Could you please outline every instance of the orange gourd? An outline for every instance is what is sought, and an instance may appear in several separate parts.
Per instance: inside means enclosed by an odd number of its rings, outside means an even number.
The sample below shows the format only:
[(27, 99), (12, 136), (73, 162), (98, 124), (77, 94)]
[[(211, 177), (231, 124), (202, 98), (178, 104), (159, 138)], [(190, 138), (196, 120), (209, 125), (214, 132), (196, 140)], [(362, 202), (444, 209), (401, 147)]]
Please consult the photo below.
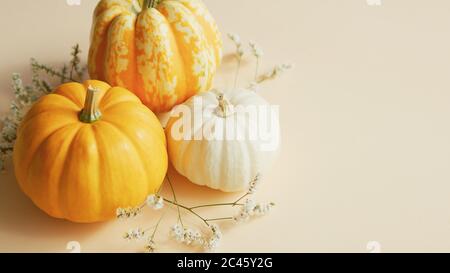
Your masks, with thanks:
[(132, 93), (124, 88), (116, 87), (112, 88), (108, 84), (98, 81), (87, 81), (83, 84), (75, 83), (63, 84), (52, 93), (41, 98), (29, 111), (24, 118), (18, 130), (13, 156), (16, 178), (23, 192), (40, 208), (53, 217), (84, 223), (102, 221), (114, 218), (116, 209), (120, 207), (136, 206), (144, 201), (146, 196), (157, 191), (163, 182), (166, 173), (168, 162), (164, 132), (156, 116)]
[(125, 87), (132, 91), (153, 111), (157, 113), (166, 112), (199, 92), (210, 90), (215, 72), (221, 61), (222, 47), (221, 36), (214, 20), (201, 0), (101, 0), (95, 9), (92, 30), (88, 66), (91, 78), (103, 80), (111, 84)]

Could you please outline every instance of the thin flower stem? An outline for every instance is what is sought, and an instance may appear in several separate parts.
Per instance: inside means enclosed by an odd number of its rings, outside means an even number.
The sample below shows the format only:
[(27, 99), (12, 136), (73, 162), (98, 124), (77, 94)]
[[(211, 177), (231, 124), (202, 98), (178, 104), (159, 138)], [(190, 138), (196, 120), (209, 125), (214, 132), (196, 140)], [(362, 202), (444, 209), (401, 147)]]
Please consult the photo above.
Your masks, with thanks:
[(157, 230), (160, 224), (161, 223), (163, 218), (165, 214), (163, 214), (158, 221), (150, 238), (150, 240), (153, 240), (155, 236)]
[(179, 208), (177, 209), (182, 208), (188, 211), (200, 219), (208, 226), (210, 226), (208, 222), (207, 222), (205, 218), (204, 218), (188, 207), (185, 206), (177, 203), (178, 202), (174, 201), (164, 198), (164, 201), (168, 203), (172, 204), (178, 207)]
[(255, 77), (255, 83), (258, 79), (259, 69), (260, 61), (258, 57), (256, 59)]
[(234, 87), (235, 88), (237, 87), (238, 83), (239, 76), (241, 64), (241, 57), (238, 57), (238, 60), (236, 72), (235, 76)]
[(225, 217), (221, 218), (218, 218), (206, 219), (207, 222), (220, 221), (231, 220), (235, 219), (232, 217)]
[(233, 203), (219, 203), (215, 204), (201, 205), (193, 207), (190, 207), (191, 210), (193, 210), (201, 208), (213, 207), (228, 206), (243, 206), (243, 204), (240, 204), (236, 202), (231, 202)]
[(251, 194), (247, 192), (247, 193), (234, 202), (234, 206), (239, 205), (238, 202), (240, 201), (249, 195)]
[(180, 209), (180, 205), (179, 205), (177, 200), (175, 191), (171, 181), (168, 175), (166, 176), (168, 177), (166, 177), (169, 183), (172, 193), (174, 199), (175, 205), (177, 205), (178, 218), (182, 226), (184, 227), (183, 221), (182, 221)]

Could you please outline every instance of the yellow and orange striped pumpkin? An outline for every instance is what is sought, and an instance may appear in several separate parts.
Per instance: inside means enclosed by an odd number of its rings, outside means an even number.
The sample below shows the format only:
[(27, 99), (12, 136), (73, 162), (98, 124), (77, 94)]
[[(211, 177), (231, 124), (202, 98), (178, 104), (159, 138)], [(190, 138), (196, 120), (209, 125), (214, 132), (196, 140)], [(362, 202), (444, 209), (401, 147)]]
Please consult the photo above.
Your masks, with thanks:
[(217, 68), (221, 61), (222, 49), (222, 42), (220, 33), (214, 20), (201, 0), (101, 0), (94, 11), (94, 19), (91, 34), (91, 43), (89, 55), (89, 71), (91, 78), (102, 80), (112, 85), (121, 86), (133, 91), (151, 110), (157, 113), (170, 111), (174, 106), (183, 102), (197, 93), (208, 90), (211, 86)]

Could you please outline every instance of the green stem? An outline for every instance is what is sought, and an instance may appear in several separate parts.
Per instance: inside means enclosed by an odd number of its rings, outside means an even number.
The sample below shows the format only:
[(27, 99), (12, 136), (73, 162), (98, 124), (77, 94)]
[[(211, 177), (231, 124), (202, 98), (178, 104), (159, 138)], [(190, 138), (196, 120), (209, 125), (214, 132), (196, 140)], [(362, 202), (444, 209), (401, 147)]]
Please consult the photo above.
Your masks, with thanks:
[(144, 0), (143, 7), (142, 9), (144, 10), (145, 9), (149, 9), (154, 8), (158, 5), (160, 1), (158, 0)]
[(177, 206), (178, 210), (180, 208), (186, 209), (184, 210), (188, 211), (200, 219), (208, 226), (210, 226), (207, 220), (197, 213), (191, 209), (183, 205), (179, 204), (175, 201), (174, 201), (164, 198), (165, 203), (166, 202), (174, 205)]
[(238, 204), (239, 200), (240, 201), (249, 195), (251, 194), (247, 193), (241, 197), (237, 200), (235, 201), (233, 206), (239, 205)]
[(235, 219), (232, 217), (225, 217), (221, 218), (218, 218), (206, 219), (207, 222), (220, 221), (231, 220)]
[(88, 123), (93, 123), (97, 121), (101, 118), (101, 113), (99, 109), (98, 108), (98, 99), (100, 91), (100, 90), (96, 89), (91, 86), (89, 86), (87, 90), (86, 98), (84, 103), (84, 107), (82, 111), (80, 112), (79, 119), (81, 122)]
[(189, 208), (192, 210), (193, 210), (201, 208), (213, 207), (230, 206), (243, 206), (243, 204), (239, 204), (234, 202), (232, 203), (221, 203), (213, 204), (203, 205), (192, 207)]
[(167, 174), (167, 179), (172, 192), (173, 198), (174, 198), (174, 202), (175, 202), (177, 206), (178, 218), (182, 226), (184, 227), (183, 222), (181, 216), (180, 209), (180, 205), (179, 205), (177, 200), (175, 191), (171, 181), (168, 175)]
[(260, 62), (259, 58), (256, 58), (256, 62), (255, 75), (255, 81), (256, 83), (258, 79), (259, 69)]
[(153, 240), (154, 238), (158, 228), (160, 224), (161, 223), (164, 216), (164, 213), (160, 218), (156, 225), (152, 234), (150, 238), (150, 240)]
[(234, 88), (236, 88), (238, 84), (238, 80), (240, 71), (241, 63), (241, 59), (239, 56), (238, 60), (237, 67), (236, 71), (234, 84)]

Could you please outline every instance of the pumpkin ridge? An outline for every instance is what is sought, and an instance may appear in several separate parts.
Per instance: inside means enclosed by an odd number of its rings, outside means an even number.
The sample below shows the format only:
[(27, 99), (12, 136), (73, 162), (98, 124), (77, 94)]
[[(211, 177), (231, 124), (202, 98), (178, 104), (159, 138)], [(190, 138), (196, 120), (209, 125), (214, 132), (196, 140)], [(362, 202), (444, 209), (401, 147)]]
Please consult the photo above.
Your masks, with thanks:
[[(156, 138), (158, 142), (162, 147), (167, 147), (166, 138), (164, 131), (161, 127), (155, 126), (153, 126), (153, 123), (142, 120), (143, 123), (148, 125), (152, 127), (152, 129), (150, 132), (154, 138), (155, 140)], [(112, 111), (112, 108), (123, 106), (125, 104), (132, 104), (129, 102), (123, 102), (119, 104), (115, 104), (114, 107), (108, 107), (108, 110), (104, 110), (104, 117), (103, 121), (110, 123), (118, 127), (122, 127), (121, 125), (116, 123), (114, 119), (110, 119), (107, 111)], [(138, 106), (141, 110), (146, 111), (153, 115), (153, 119), (157, 120), (157, 118), (147, 107), (142, 104), (137, 104), (139, 105), (129, 105), (134, 107)], [(135, 115), (136, 120), (138, 120), (136, 116)], [(138, 122), (141, 122), (140, 118)], [(158, 124), (159, 126), (159, 123), (155, 123)]]
[(67, 150), (59, 180), (59, 195), (58, 204), (60, 209), (63, 213), (64, 219), (71, 220), (73, 217), (73, 213), (69, 210), (67, 201), (69, 192), (67, 189), (68, 187), (68, 181), (70, 180), (63, 177), (67, 174), (67, 169), (69, 165), (68, 165), (73, 156), (71, 155), (77, 143), (74, 141), (80, 133), (80, 132), (83, 127), (84, 126), (80, 126), (76, 131), (76, 132), (71, 140), (70, 144)]
[(200, 1), (193, 1), (191, 0), (188, 2), (184, 0), (179, 0), (183, 5), (191, 11), (206, 31), (205, 35), (211, 39), (207, 39), (208, 43), (210, 47), (214, 52), (216, 70), (220, 66), (222, 57), (222, 51), (223, 43), (219, 29), (211, 14), (208, 10), (204, 3)]
[[(147, 166), (143, 163), (147, 161), (145, 156), (142, 153), (140, 148), (136, 142), (135, 139), (129, 136), (120, 128), (121, 126), (111, 121), (107, 121), (108, 124), (114, 127), (119, 131), (120, 131), (123, 136), (126, 137), (133, 146), (140, 160), (142, 168), (143, 169), (146, 176), (146, 181), (150, 181), (148, 175), (149, 171)], [(154, 190), (151, 187), (150, 183), (147, 183), (147, 193), (150, 193)]]
[(147, 183), (147, 191), (150, 192), (149, 189), (150, 186), (148, 182), (150, 181), (148, 176), (149, 174), (147, 169), (143, 162), (144, 162), (143, 157), (140, 150), (140, 147), (138, 147), (134, 140), (133, 140), (118, 126), (109, 121), (103, 120), (105, 121), (100, 121), (99, 123), (110, 126), (112, 128), (118, 132), (123, 138), (128, 140), (128, 141), (132, 146), (135, 153), (136, 154), (137, 154), (139, 158), (140, 166), (145, 176), (145, 180)]
[[(45, 143), (52, 136), (56, 134), (58, 132), (66, 128), (74, 125), (78, 123), (72, 123), (61, 127), (52, 132), (41, 141), (40, 140), (39, 145), (36, 145), (36, 149), (32, 152), (28, 152), (31, 156), (19, 165), (27, 166), (26, 167), (27, 170), (31, 168), (32, 164), (34, 161), (38, 151), (44, 142)], [(31, 198), (32, 195), (28, 190), (31, 186), (30, 180), (32, 180), (31, 178), (32, 173), (29, 172), (25, 180), (25, 182), (23, 186), (22, 184), (22, 188), (27, 195), (32, 199), (34, 203), (36, 203), (34, 199), (35, 198)], [(71, 144), (72, 146), (72, 142), (71, 140)], [(21, 183), (18, 184), (21, 185)], [(77, 129), (76, 132), (78, 131)]]
[[(80, 128), (71, 128), (72, 132), (72, 135), (64, 140), (70, 142), (66, 150), (62, 149), (59, 149), (58, 154), (54, 157), (60, 157), (64, 158), (63, 167), (59, 172), (57, 180), (57, 185), (51, 185), (57, 188), (56, 192), (57, 196), (54, 198), (59, 205), (59, 206), (51, 206), (51, 201), (48, 205), (52, 207), (52, 214), (51, 215), (58, 218), (62, 218), (60, 217), (65, 213), (61, 211), (60, 198), (59, 199), (60, 193), (59, 191), (62, 178), (63, 170), (65, 167), (68, 152), (74, 142), (72, 141), (78, 132)], [(34, 154), (33, 158), (30, 163), (31, 165), (40, 148), (44, 147), (45, 143), (49, 141), (51, 137), (71, 126), (66, 126), (59, 129), (53, 133), (40, 144), (39, 147)], [(55, 168), (56, 161), (53, 161), (53, 164), (49, 168), (53, 171)], [(50, 186), (46, 180), (46, 188), (49, 188)], [(55, 207), (58, 209), (54, 209), (53, 207)]]
[[(197, 16), (181, 2), (177, 1), (163, 1), (163, 6), (165, 7), (167, 14), (163, 14), (169, 18), (170, 16), (169, 12), (173, 12), (178, 16), (182, 18), (189, 17), (191, 20), (187, 19), (178, 21), (178, 19), (170, 24), (181, 23), (187, 24), (186, 28), (189, 28), (192, 32), (192, 37), (190, 37), (188, 49), (192, 49), (192, 42), (198, 50), (191, 50), (182, 55), (185, 62), (188, 58), (192, 64), (186, 66), (184, 71), (189, 71), (189, 75), (188, 79), (195, 79), (195, 81), (189, 81), (186, 97), (183, 101), (192, 96), (196, 93), (196, 90), (205, 91), (207, 84), (202, 87), (201, 79), (201, 75), (196, 75), (194, 70), (196, 65), (202, 66), (202, 73), (207, 73), (209, 70), (209, 62), (205, 52), (204, 39), (194, 38), (195, 37), (203, 37), (203, 32), (197, 20)], [(180, 39), (186, 39), (186, 33), (176, 29), (176, 31), (179, 35), (175, 35), (178, 44), (185, 44), (180, 42)], [(183, 37), (177, 37), (181, 34)]]
[[(30, 151), (30, 150), (27, 151), (28, 156), (26, 158), (22, 158), (22, 161), (20, 164), (21, 166), (22, 164), (28, 168), (30, 163), (32, 160), (37, 150), (42, 144), (45, 141), (56, 132), (67, 127), (72, 126), (77, 124), (79, 123), (67, 123), (57, 128), (46, 136), (42, 138), (42, 139), (39, 143), (34, 146), (36, 146), (34, 150)], [(31, 149), (31, 147), (27, 147), (28, 149)], [(26, 161), (23, 162), (23, 159), (24, 160)]]
[[(61, 85), (57, 87), (55, 91), (50, 94), (52, 94), (61, 96), (69, 100), (75, 104), (78, 107), (82, 108), (83, 106), (83, 99), (79, 100), (80, 98), (76, 95), (79, 95), (76, 93), (81, 92), (78, 90), (83, 90), (85, 89), (83, 85), (83, 84), (76, 82), (69, 82), (71, 83), (66, 83)], [(70, 90), (72, 92), (67, 92), (66, 90)]]
[[(181, 38), (174, 34), (176, 32), (174, 29), (173, 22), (170, 22), (168, 18), (167, 20), (167, 16), (162, 10), (161, 12), (166, 18), (168, 25), (175, 41), (174, 46), (180, 57), (178, 61), (180, 62), (183, 69), (182, 70), (183, 78), (185, 83), (185, 87), (183, 91), (183, 94), (179, 94), (179, 98), (177, 100), (179, 103), (185, 101), (189, 96), (189, 95), (192, 91), (189, 90), (193, 89), (192, 85), (187, 75), (186, 71), (190, 71), (191, 68), (188, 65), (186, 59), (188, 58), (186, 54), (182, 54), (181, 50), (179, 45), (183, 43), (180, 43)], [(173, 2), (171, 1), (163, 1), (163, 2), (159, 4), (167, 8), (166, 5), (169, 2)]]
[(98, 4), (94, 11), (94, 16), (98, 16), (103, 12), (115, 6), (118, 6), (122, 8), (128, 9), (132, 10), (130, 8), (132, 5), (132, 1), (128, 0), (101, 0)]
[[(124, 100), (122, 95), (126, 92), (121, 92), (126, 89), (124, 89), (120, 87), (115, 87), (110, 89), (105, 93), (105, 94), (101, 101), (99, 103), (99, 107), (101, 111), (107, 111), (111, 108), (115, 108), (118, 104), (127, 103), (131, 103), (137, 105), (142, 105), (138, 98), (131, 94), (125, 99)], [(115, 92), (118, 94), (112, 94), (113, 90), (117, 90), (122, 93), (120, 97), (118, 92)]]
[[(58, 112), (68, 114), (71, 112), (77, 111), (81, 111), (81, 109), (71, 109), (64, 105), (54, 109), (45, 109), (39, 112), (33, 113), (35, 112), (28, 112), (26, 116), (23, 120), (25, 121), (21, 125), (22, 128), (28, 121), (33, 119), (41, 115), (42, 114), (47, 114), (50, 112)], [(78, 106), (75, 107), (79, 108)], [(51, 106), (54, 107), (54, 105)]]
[[(126, 84), (129, 89), (134, 90), (134, 82), (127, 79), (124, 73), (133, 73), (130, 69), (130, 61), (135, 57), (135, 53), (130, 53), (129, 46), (129, 40), (124, 38), (128, 35), (128, 31), (133, 31), (133, 26), (129, 29), (125, 28), (125, 24), (136, 20), (136, 15), (130, 12), (123, 12), (114, 18), (111, 22), (108, 28), (107, 40), (108, 42), (106, 47), (105, 60), (105, 78), (114, 85), (118, 85), (122, 86)], [(127, 49), (126, 53), (122, 52), (124, 49)], [(131, 39), (134, 40), (134, 33)], [(121, 44), (125, 44), (125, 47)]]
[(91, 36), (91, 45), (89, 51), (88, 58), (93, 61), (88, 63), (88, 67), (89, 73), (92, 78), (96, 78), (101, 80), (105, 79), (104, 71), (105, 67), (105, 60), (106, 56), (105, 51), (107, 47), (108, 41), (108, 37), (107, 35), (112, 21), (118, 16), (126, 11), (125, 7), (119, 6), (114, 6), (105, 10), (94, 18), (93, 26)]
[[(192, 20), (198, 25), (198, 28), (192, 28), (201, 33), (201, 35), (197, 34), (198, 35), (204, 37), (201, 39), (200, 46), (204, 48), (201, 51), (203, 56), (206, 60), (205, 67), (202, 71), (206, 74), (204, 76), (206, 79), (204, 89), (200, 91), (205, 91), (209, 89), (212, 85), (213, 77), (218, 66), (216, 52), (212, 46), (212, 42), (207, 39), (208, 34), (201, 20), (205, 18), (203, 18), (197, 14), (198, 10), (195, 9), (191, 6), (192, 2), (187, 3), (184, 1), (178, 1), (181, 5), (186, 11), (190, 16), (196, 20)], [(211, 50), (215, 52), (211, 55)], [(195, 94), (194, 92), (191, 96)]]
[[(62, 109), (58, 111), (50, 109), (39, 113), (28, 118), (24, 120), (24, 122), (20, 125), (19, 129), (20, 131), (22, 127), (24, 128), (32, 121), (33, 121), (41, 116), (41, 115), (48, 114), (56, 112), (57, 114), (59, 111), (59, 114), (63, 113), (67, 114), (71, 112), (67, 111), (63, 111)], [(67, 125), (71, 124), (75, 124), (78, 122), (70, 122), (72, 123), (67, 123)]]
[[(104, 184), (102, 179), (101, 178), (100, 172), (97, 172), (97, 179), (98, 183), (96, 186), (97, 192), (97, 196), (99, 196), (102, 200), (104, 197), (103, 193), (102, 195), (101, 193), (105, 187), (105, 184)], [(100, 151), (98, 145), (96, 131), (94, 130), (94, 126), (91, 124), (89, 127), (92, 132), (93, 136), (91, 139), (92, 143), (95, 143), (97, 157), (100, 162)], [(101, 202), (97, 202), (96, 206), (97, 211), (101, 211), (100, 212), (104, 210), (104, 205), (103, 207), (104, 202), (100, 201)], [(99, 163), (96, 169), (100, 169)]]

